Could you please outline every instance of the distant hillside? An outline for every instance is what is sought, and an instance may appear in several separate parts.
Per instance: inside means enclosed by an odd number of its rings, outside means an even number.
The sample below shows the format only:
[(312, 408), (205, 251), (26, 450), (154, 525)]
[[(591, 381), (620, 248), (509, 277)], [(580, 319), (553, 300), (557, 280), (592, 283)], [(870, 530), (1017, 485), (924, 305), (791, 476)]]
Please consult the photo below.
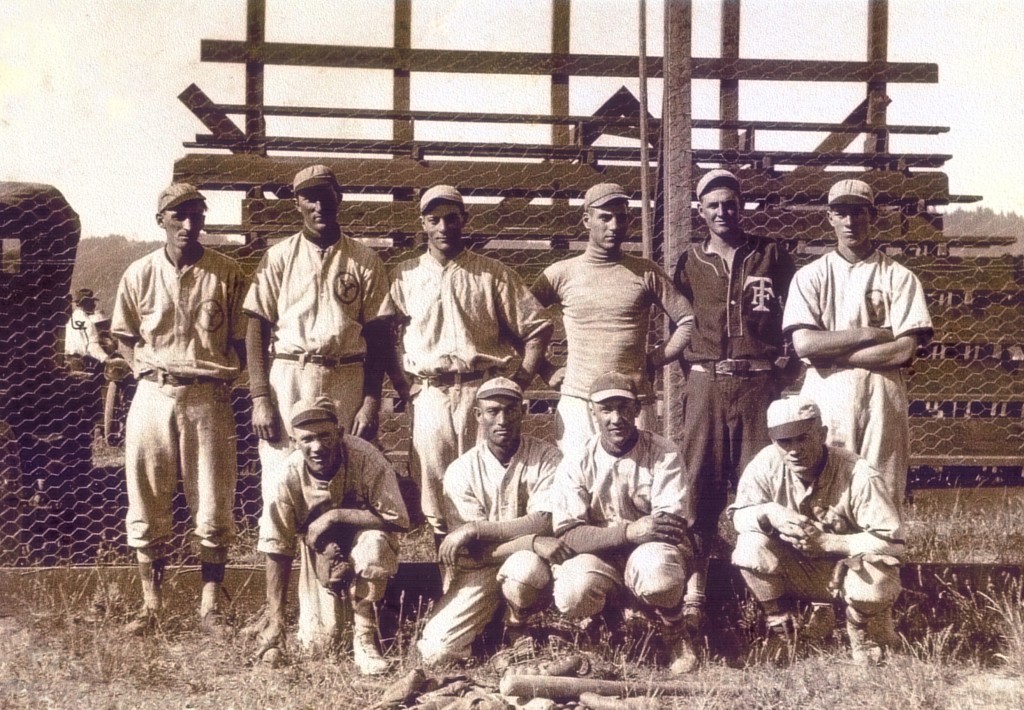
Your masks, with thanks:
[(1008, 236), (1016, 238), (1016, 244), (1010, 248), (1011, 253), (1024, 254), (1024, 217), (1013, 212), (1007, 213), (998, 213), (988, 208), (982, 208), (977, 210), (967, 210), (957, 209), (944, 215), (944, 234), (949, 237), (972, 236)]

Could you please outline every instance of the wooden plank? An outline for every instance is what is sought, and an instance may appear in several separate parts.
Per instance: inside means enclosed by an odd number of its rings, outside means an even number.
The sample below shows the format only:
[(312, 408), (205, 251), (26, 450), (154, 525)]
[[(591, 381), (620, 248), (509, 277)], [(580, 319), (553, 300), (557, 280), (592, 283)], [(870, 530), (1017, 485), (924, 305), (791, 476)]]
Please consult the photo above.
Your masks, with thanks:
[[(401, 50), (408, 50), (411, 46), (411, 0), (395, 0), (393, 11), (394, 33), (394, 48)], [(395, 68), (392, 73), (393, 87), (392, 92), (392, 103), (396, 112), (408, 112), (411, 107), (410, 98), (410, 71), (400, 68)], [(395, 118), (392, 127), (394, 140), (401, 142), (412, 141), (414, 137), (414, 130), (412, 120), (407, 118), (401, 119)]]
[[(261, 106), (264, 99), (264, 64), (256, 57), (247, 57), (243, 60), (245, 64), (245, 102), (251, 106)], [(265, 0), (247, 0), (246, 31), (246, 44), (250, 46), (259, 46), (265, 41)], [(245, 124), (248, 139), (258, 142), (264, 138), (266, 133), (266, 125), (263, 113), (257, 108), (247, 112)], [(257, 148), (257, 152), (263, 152)]]
[[(564, 74), (574, 76), (636, 77), (636, 58), (632, 56), (588, 54), (567, 54), (419, 49), (403, 50), (384, 47), (342, 46), (274, 42), (250, 43), (232, 40), (201, 40), (201, 60), (207, 62), (239, 63), (254, 62), (277, 65), (391, 70), (398, 68), (419, 72), (481, 73), (537, 75)], [(757, 59), (692, 58), (692, 78), (722, 80), (807, 81), (918, 83), (938, 83), (938, 67), (935, 63)], [(661, 58), (651, 56), (648, 60), (648, 77), (663, 78)]]
[[(868, 40), (867, 57), (870, 62), (885, 62), (888, 57), (888, 0), (869, 0), (868, 9)], [(891, 101), (886, 94), (887, 87), (885, 81), (876, 79), (868, 83), (866, 100), (867, 104), (866, 117), (868, 123), (877, 126), (884, 126), (887, 119), (887, 107)], [(866, 135), (864, 145), (864, 153), (888, 152), (888, 136), (883, 132), (877, 132)]]
[(246, 137), (242, 130), (229, 118), (225, 111), (219, 108), (212, 101), (194, 82), (179, 94), (178, 98), (203, 124), (218, 140), (237, 143), (244, 141)]
[[(720, 44), (720, 57), (734, 61), (739, 59), (740, 37), (741, 5), (740, 0), (722, 0), (722, 10)], [(728, 121), (739, 121), (739, 81), (735, 79), (721, 79), (719, 86), (719, 114), (721, 119)], [(735, 129), (722, 128), (719, 135), (719, 145), (722, 150), (738, 150), (740, 146), (739, 137)], [(753, 146), (748, 144), (747, 149), (752, 150)]]
[[(477, 162), (473, 161), (418, 161), (406, 159), (321, 158), (316, 160), (330, 166), (349, 191), (388, 193), (401, 188), (420, 189), (437, 184), (454, 184), (474, 195), (498, 195), (516, 197), (580, 197), (595, 182), (614, 181), (626, 186), (639, 186), (639, 167), (617, 165), (599, 166), (591, 165)], [(845, 172), (818, 172), (801, 176), (755, 170), (741, 170), (736, 173), (743, 184), (745, 199), (757, 200), (774, 195), (787, 202), (823, 204), (829, 188), (838, 179), (857, 177), (871, 184), (881, 204), (943, 199), (948, 193), (948, 177), (938, 172), (904, 174), (885, 171)], [(175, 161), (174, 174), (176, 180), (188, 180), (206, 189), (226, 189), (245, 190), (255, 186), (271, 190), (289, 187), (295, 173), (311, 162), (310, 158), (193, 154)]]
[[(908, 393), (911, 399), (926, 401), (931, 400), (969, 400), (1024, 401), (1024, 379), (1021, 375), (1020, 363), (1006, 364), (989, 360), (970, 362), (949, 359), (941, 360), (916, 360), (908, 379)], [(1017, 344), (1024, 343), (1020, 338), (1022, 327), (1022, 315), (1019, 309), (1016, 318)], [(950, 338), (963, 343), (956, 335)], [(943, 337), (950, 337), (946, 331)]]
[[(941, 340), (964, 343), (995, 343), (1007, 345), (1024, 345), (1024, 309), (1020, 304), (1010, 305), (1001, 305), (997, 304), (981, 308), (970, 305), (946, 306), (929, 306), (935, 330)], [(1015, 376), (1024, 382), (1024, 378), (1018, 372)]]
[[(568, 54), (570, 50), (570, 42), (571, 0), (553, 0), (551, 9), (552, 17), (551, 51), (554, 55)], [(550, 104), (551, 113), (557, 116), (568, 116), (570, 107), (569, 94), (569, 75), (562, 73), (553, 73), (551, 77)], [(572, 133), (568, 124), (559, 123), (553, 126), (551, 140), (554, 145), (568, 145), (572, 143)]]
[(923, 461), (942, 461), (944, 465), (985, 465), (985, 459), (998, 457), (1002, 459), (1016, 460), (1018, 465), (1024, 464), (1024, 421), (1016, 419), (960, 419), (912, 417), (910, 421), (912, 465), (922, 465)]

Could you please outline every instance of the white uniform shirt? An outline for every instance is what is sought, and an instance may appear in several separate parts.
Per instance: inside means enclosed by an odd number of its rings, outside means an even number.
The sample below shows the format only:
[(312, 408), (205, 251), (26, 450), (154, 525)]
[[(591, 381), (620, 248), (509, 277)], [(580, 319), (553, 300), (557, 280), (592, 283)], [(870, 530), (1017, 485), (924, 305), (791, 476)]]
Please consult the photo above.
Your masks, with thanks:
[(270, 247), (264, 255), (244, 302), (244, 310), (273, 324), (273, 352), (292, 355), (311, 354), (334, 357), (357, 355), (367, 352), (362, 330), (365, 324), (379, 318), (388, 290), (388, 277), (383, 263), (373, 250), (344, 235), (331, 247), (321, 250), (309, 239), (298, 233)]
[(502, 465), (491, 452), (486, 441), (482, 441), (450, 464), (444, 476), (445, 499), (448, 508), (447, 519), (452, 529), (472, 521), (494, 521), (510, 520), (538, 512), (551, 513), (549, 493), (561, 455), (556, 446), (523, 434), (518, 450), (507, 465)]
[[(652, 305), (667, 314), (673, 323), (680, 324), (693, 319), (693, 311), (689, 302), (675, 287), (663, 270), (652, 261), (627, 255), (615, 260), (599, 260), (586, 253), (548, 266), (534, 285), (533, 292), (543, 306), (561, 303), (568, 347), (565, 378), (560, 392), (584, 399), (588, 397), (590, 385), (599, 375), (611, 370), (627, 373), (645, 373), (648, 336)], [(652, 394), (647, 378), (642, 377), (646, 395)]]
[(137, 377), (152, 371), (162, 371), (181, 377), (205, 376), (233, 380), (239, 375), (240, 363), (233, 343), (244, 341), (247, 322), (240, 310), (246, 287), (244, 277), (235, 260), (206, 248), (197, 263), (187, 267), (179, 274), (162, 247), (131, 264), (121, 278), (112, 318), (111, 333), (121, 339), (134, 340), (134, 368)]
[(556, 536), (581, 524), (605, 527), (633, 522), (645, 516), (661, 512), (669, 512), (684, 518), (692, 525), (694, 519), (693, 478), (684, 468), (682, 456), (674, 443), (652, 432), (640, 430), (637, 444), (624, 456), (616, 458), (604, 450), (598, 434), (588, 440), (582, 451), (563, 459), (556, 476), (553, 499), (552, 524)]
[(388, 312), (405, 314), (408, 318), (403, 337), (405, 371), (420, 376), (451, 372), (472, 372), (505, 365), (516, 356), (516, 344), (530, 338), (549, 321), (540, 315), (541, 307), (516, 273), (496, 260), (472, 252), (467, 249), (443, 266), (429, 253), (401, 262), (393, 271)]
[(89, 356), (100, 362), (105, 362), (108, 356), (99, 343), (99, 334), (94, 321), (86, 312), (79, 307), (75, 307), (65, 329), (65, 354), (69, 356)]
[(358, 508), (372, 511), (385, 521), (401, 528), (408, 528), (409, 522), (407, 511), (400, 493), (394, 469), (382, 453), (371, 444), (355, 437), (345, 434), (342, 438), (341, 462), (338, 472), (328, 481), (321, 480), (309, 474), (301, 450), (293, 451), (287, 458), (285, 470), (275, 493), (267, 505), (268, 509), (260, 528), (258, 551), (295, 557), (299, 537), (304, 535), (312, 518), (328, 510), (340, 508)]
[(827, 463), (814, 483), (808, 486), (786, 466), (784, 456), (774, 444), (761, 450), (744, 471), (739, 482), (735, 502), (726, 509), (738, 532), (771, 532), (760, 527), (758, 507), (765, 503), (776, 503), (788, 509), (821, 520), (814, 510), (820, 509), (833, 520), (840, 520), (848, 534), (866, 531), (889, 543), (902, 543), (902, 533), (900, 517), (880, 473), (861, 457), (840, 447), (828, 446)]
[(877, 250), (869, 258), (851, 264), (836, 251), (829, 252), (798, 270), (791, 285), (784, 312), (783, 329), (789, 332), (801, 328), (830, 331), (837, 331), (857, 327), (882, 327), (891, 329), (895, 338), (917, 332), (925, 340), (931, 336), (932, 326), (923, 289), (917, 277), (908, 269)]

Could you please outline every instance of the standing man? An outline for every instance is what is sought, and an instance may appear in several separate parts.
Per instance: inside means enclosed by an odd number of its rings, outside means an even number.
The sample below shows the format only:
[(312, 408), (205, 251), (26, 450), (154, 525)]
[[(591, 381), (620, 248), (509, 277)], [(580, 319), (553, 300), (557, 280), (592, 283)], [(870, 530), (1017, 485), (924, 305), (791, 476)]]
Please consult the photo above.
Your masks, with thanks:
[(158, 198), (156, 222), (166, 232), (166, 246), (132, 263), (123, 275), (117, 292), (111, 331), (134, 355), (134, 372), (139, 383), (127, 416), (125, 438), (127, 487), (129, 502), (127, 520), (128, 545), (136, 550), (144, 597), (143, 608), (128, 630), (138, 635), (154, 627), (161, 605), (161, 587), (172, 529), (172, 501), (179, 470), (199, 541), (203, 585), (200, 614), (204, 631), (222, 633), (226, 628), (218, 609), (228, 545), (234, 533), (232, 511), (237, 473), (235, 425), (231, 406), (230, 385), (244, 365), (244, 319), (241, 309), (245, 286), (243, 274), (234, 261), (202, 246), (198, 241), (205, 221), (206, 199), (189, 183), (173, 183)]
[(912, 361), (918, 347), (930, 340), (933, 331), (922, 285), (912, 272), (875, 248), (872, 242), (872, 224), (876, 214), (873, 191), (865, 182), (845, 178), (833, 185), (829, 193), (827, 216), (837, 238), (837, 248), (798, 270), (786, 304), (784, 326), (791, 334), (796, 353), (809, 365), (802, 392), (820, 405), (831, 445), (843, 446), (865, 459), (882, 474), (894, 503), (903, 505), (910, 454), (909, 441), (908, 401), (904, 370)]
[(702, 624), (709, 553), (718, 537), (719, 518), (726, 505), (728, 493), (747, 464), (770, 441), (765, 422), (765, 411), (782, 389), (776, 362), (783, 354), (782, 303), (796, 267), (788, 254), (778, 243), (744, 234), (739, 223), (743, 202), (738, 178), (727, 170), (711, 170), (697, 183), (698, 210), (708, 227), (708, 238), (681, 254), (675, 273), (676, 287), (693, 303), (695, 326), (685, 357), (690, 369), (684, 391), (685, 402), (682, 447), (685, 466), (695, 477), (697, 560), (687, 587), (687, 623), (698, 629)]
[[(846, 602), (847, 629), (855, 662), (870, 666), (880, 662), (894, 639), (891, 608), (901, 590), (898, 563), (904, 550), (899, 512), (880, 473), (854, 453), (840, 447), (826, 445), (827, 429), (822, 423), (818, 405), (803, 395), (773, 401), (766, 414), (772, 443), (761, 451), (744, 471), (729, 515), (739, 535), (731, 558), (766, 614), (770, 645), (781, 653), (798, 638), (814, 642), (831, 635), (834, 629), (833, 595)], [(798, 629), (793, 616), (793, 601), (813, 602), (808, 622)]]
[(422, 512), (437, 535), (448, 531), (442, 501), (442, 476), (450, 463), (477, 443), (477, 425), (471, 414), (481, 382), (518, 364), (510, 378), (525, 390), (534, 377), (552, 332), (551, 322), (540, 315), (541, 307), (514, 271), (497, 261), (465, 249), (462, 232), (468, 218), (461, 193), (450, 185), (437, 185), (425, 191), (420, 200), (421, 223), (426, 234), (427, 252), (398, 264), (394, 271), (390, 294), (390, 309), (404, 320), (402, 370), (394, 375), (396, 389), (402, 397), (411, 396), (412, 424), (410, 468), (421, 490)]
[(250, 317), (246, 340), (249, 362), (254, 429), (258, 435), (264, 509), (276, 489), (276, 479), (290, 450), (292, 437), (288, 424), (295, 402), (324, 395), (334, 402), (340, 423), (348, 433), (367, 439), (375, 438), (378, 421), (382, 378), (390, 339), (386, 321), (380, 320), (382, 306), (387, 296), (388, 279), (385, 267), (373, 250), (342, 234), (336, 218), (341, 190), (333, 173), (325, 165), (312, 165), (298, 172), (293, 181), (294, 202), (304, 224), (300, 232), (270, 247), (263, 256), (243, 305)]
[(522, 388), (510, 379), (499, 377), (486, 381), (477, 391), (474, 415), (481, 432), (481, 441), (447, 467), (443, 484), (450, 533), (440, 547), (439, 556), (447, 571), (447, 588), (433, 616), (427, 621), (417, 645), (425, 663), (434, 664), (469, 657), (471, 644), (505, 600), (505, 627), (511, 631), (522, 630), (531, 611), (550, 600), (551, 577), (550, 564), (561, 564), (572, 552), (552, 535), (549, 490), (561, 456), (557, 447), (521, 433), (524, 406)]
[[(680, 357), (689, 340), (693, 319), (690, 303), (678, 292), (662, 269), (652, 261), (622, 253), (622, 246), (629, 234), (630, 214), (627, 195), (621, 186), (613, 183), (602, 183), (589, 188), (584, 197), (583, 227), (589, 232), (588, 248), (579, 256), (564, 260), (547, 267), (532, 287), (532, 292), (543, 306), (561, 304), (568, 345), (567, 365), (549, 377), (549, 385), (561, 389), (555, 425), (559, 446), (566, 453), (579, 449), (598, 429), (588, 401), (590, 385), (597, 376), (609, 370), (644, 373), (637, 386), (644, 402), (637, 425), (642, 429), (654, 428), (657, 424), (652, 383), (657, 370)], [(667, 314), (676, 329), (665, 344), (648, 353), (647, 347), (652, 305)]]
[(630, 598), (653, 612), (663, 625), (662, 637), (670, 643), (670, 671), (675, 674), (690, 673), (698, 664), (691, 635), (683, 622), (685, 585), (693, 559), (688, 530), (693, 521), (692, 477), (686, 474), (677, 446), (653, 432), (639, 430), (635, 423), (641, 408), (635, 378), (612, 371), (595, 378), (589, 394), (599, 433), (588, 440), (581, 450), (565, 456), (557, 475), (552, 516), (553, 531), (577, 554), (554, 568), (553, 597), (558, 611), (577, 619), (599, 614), (608, 603), (630, 603), (625, 600), (608, 600), (627, 590)]
[(73, 362), (76, 358), (82, 363), (82, 367), (72, 367), (71, 369), (85, 370), (89, 372), (98, 372), (98, 366), (106, 362), (108, 355), (101, 342), (101, 337), (98, 325), (106, 320), (103, 314), (97, 310), (96, 300), (91, 289), (77, 289), (72, 301), (72, 313), (65, 329), (64, 349), (66, 357)]
[(383, 596), (389, 579), (397, 572), (399, 544), (395, 534), (408, 530), (409, 520), (392, 466), (372, 444), (343, 432), (332, 400), (323, 396), (316, 400), (294, 403), (290, 425), (297, 448), (287, 458), (275, 490), (270, 494), (257, 549), (266, 554), (268, 621), (261, 634), (261, 657), (267, 650), (283, 648), (286, 599), (293, 558), (299, 553), (298, 599), (299, 603), (298, 639), (306, 647), (332, 642), (339, 638), (346, 605), (353, 609), (353, 655), (358, 670), (367, 676), (385, 672), (388, 666), (376, 646), (377, 627), (374, 606)]

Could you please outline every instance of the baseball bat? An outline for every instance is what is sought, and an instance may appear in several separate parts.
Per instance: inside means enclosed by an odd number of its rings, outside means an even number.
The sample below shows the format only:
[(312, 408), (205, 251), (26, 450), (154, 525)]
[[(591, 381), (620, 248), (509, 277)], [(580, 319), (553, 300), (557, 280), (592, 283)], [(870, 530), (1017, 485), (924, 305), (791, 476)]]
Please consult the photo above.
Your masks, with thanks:
[(586, 692), (580, 694), (580, 703), (589, 710), (661, 710), (663, 704), (655, 698), (637, 697), (625, 699), (616, 697), (610, 697)]
[(570, 700), (579, 699), (581, 693), (590, 692), (598, 695), (620, 697), (631, 694), (638, 695), (646, 695), (655, 692), (665, 695), (683, 695), (700, 692), (703, 688), (696, 684), (679, 682), (629, 681), (602, 680), (586, 678), (531, 675), (512, 675), (506, 674), (500, 682), (499, 688), (502, 695), (529, 698), (541, 697), (556, 700)]

